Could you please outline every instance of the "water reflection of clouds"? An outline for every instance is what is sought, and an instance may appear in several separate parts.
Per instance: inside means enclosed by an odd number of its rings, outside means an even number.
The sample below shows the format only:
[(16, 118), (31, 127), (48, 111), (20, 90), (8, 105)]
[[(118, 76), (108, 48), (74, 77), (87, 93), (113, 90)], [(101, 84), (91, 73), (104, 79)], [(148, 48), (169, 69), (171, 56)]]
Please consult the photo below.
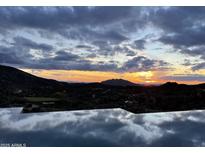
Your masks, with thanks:
[[(205, 125), (205, 112), (203, 111), (182, 112), (141, 114), (136, 115), (120, 109), (94, 110), (73, 111), (67, 112), (35, 113), (37, 114), (20, 114), (21, 109), (17, 108), (15, 109), (0, 109), (0, 137), (4, 135), (4, 141), (8, 140), (8, 142), (24, 140), (34, 146), (112, 146), (205, 146), (205, 135), (204, 131)], [(41, 140), (39, 143), (39, 136)]]

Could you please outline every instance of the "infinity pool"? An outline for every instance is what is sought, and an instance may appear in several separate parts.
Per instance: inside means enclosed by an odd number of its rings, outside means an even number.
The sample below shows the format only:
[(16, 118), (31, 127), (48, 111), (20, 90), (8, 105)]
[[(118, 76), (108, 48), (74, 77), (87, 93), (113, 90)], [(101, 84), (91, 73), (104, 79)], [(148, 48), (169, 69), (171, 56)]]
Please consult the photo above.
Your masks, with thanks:
[(205, 111), (170, 112), (166, 113), (133, 114), (121, 109), (88, 110), (78, 111), (55, 112), (24, 114), (20, 113), (22, 109), (20, 108), (5, 108), (0, 110), (0, 142), (1, 146), (7, 146), (13, 144), (28, 146), (69, 146), (67, 147), (74, 146), (112, 146), (116, 147), (127, 146), (205, 146)]

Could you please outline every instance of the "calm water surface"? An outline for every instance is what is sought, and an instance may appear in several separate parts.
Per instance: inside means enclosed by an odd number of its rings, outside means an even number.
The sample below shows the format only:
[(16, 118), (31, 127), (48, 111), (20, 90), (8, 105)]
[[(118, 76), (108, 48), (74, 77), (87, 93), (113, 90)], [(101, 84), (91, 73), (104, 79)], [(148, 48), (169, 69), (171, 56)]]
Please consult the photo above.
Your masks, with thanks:
[(21, 144), (26, 143), (27, 146), (102, 146), (205, 146), (205, 111), (172, 112), (166, 113), (137, 114), (133, 114), (121, 109), (90, 110), (45, 113), (25, 114), (20, 114), (21, 108), (10, 108), (8, 109), (0, 109), (0, 144), (13, 144), (11, 143)]

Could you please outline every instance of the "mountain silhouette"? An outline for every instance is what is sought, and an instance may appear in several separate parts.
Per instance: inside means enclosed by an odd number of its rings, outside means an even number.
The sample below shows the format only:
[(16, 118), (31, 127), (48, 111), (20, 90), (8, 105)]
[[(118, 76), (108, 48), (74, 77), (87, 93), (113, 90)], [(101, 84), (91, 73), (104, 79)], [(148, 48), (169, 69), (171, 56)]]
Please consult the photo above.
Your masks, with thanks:
[(109, 79), (111, 80), (106, 80), (101, 82), (101, 84), (107, 85), (118, 86), (138, 86), (138, 84), (133, 83), (129, 81), (121, 79)]
[(25, 93), (30, 93), (34, 92), (34, 91), (39, 93), (43, 91), (45, 94), (45, 92), (48, 93), (55, 89), (63, 88), (65, 83), (54, 80), (42, 78), (35, 76), (20, 70), (9, 66), (6, 66), (0, 65), (0, 85), (1, 89), (3, 92), (12, 93), (16, 91), (21, 91)]
[(114, 79), (103, 81), (100, 83), (69, 83), (38, 77), (12, 67), (0, 65), (0, 99), (1, 97), (0, 107), (24, 107), (23, 112), (39, 112), (60, 111), (71, 110), (94, 109), (117, 108), (122, 108), (128, 111), (135, 113), (160, 112), (173, 111), (178, 111), (198, 109), (205, 109), (204, 99), (205, 97), (205, 84), (192, 85), (180, 84), (173, 82), (168, 82), (159, 86), (147, 86), (139, 85), (123, 79)]

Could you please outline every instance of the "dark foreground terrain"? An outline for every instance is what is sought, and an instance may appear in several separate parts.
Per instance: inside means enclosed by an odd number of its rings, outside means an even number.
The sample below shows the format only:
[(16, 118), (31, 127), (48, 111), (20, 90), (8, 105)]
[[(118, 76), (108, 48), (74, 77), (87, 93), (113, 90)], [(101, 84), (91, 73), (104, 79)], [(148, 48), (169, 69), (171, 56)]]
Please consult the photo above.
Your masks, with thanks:
[(0, 107), (23, 107), (22, 113), (39, 112), (47, 112), (54, 111), (94, 109), (113, 108), (121, 108), (134, 113), (159, 112), (176, 111), (200, 109), (205, 109), (205, 84), (193, 85), (188, 85), (173, 83), (169, 82), (159, 86), (145, 86), (139, 85), (120, 79), (110, 80), (99, 83), (91, 83), (87, 84), (58, 82), (58, 81), (41, 78), (32, 75), (11, 67), (0, 65)]

